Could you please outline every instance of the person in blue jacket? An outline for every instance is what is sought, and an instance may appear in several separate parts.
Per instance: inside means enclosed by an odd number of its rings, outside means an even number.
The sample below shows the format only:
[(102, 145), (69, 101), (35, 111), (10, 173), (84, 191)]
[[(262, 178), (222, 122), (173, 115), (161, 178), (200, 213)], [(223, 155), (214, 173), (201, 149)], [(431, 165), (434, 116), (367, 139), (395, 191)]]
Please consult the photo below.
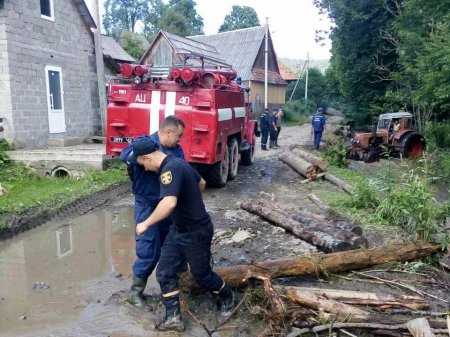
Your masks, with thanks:
[[(184, 131), (185, 125), (181, 120), (174, 116), (168, 116), (163, 121), (158, 131), (149, 136), (143, 136), (137, 138), (121, 152), (120, 159), (127, 164), (128, 173), (132, 182), (132, 191), (135, 197), (134, 216), (135, 226), (149, 217), (157, 206), (160, 196), (160, 185), (158, 175), (155, 173), (147, 171), (133, 159), (133, 148), (137, 144), (151, 140), (158, 145), (161, 151), (174, 157), (184, 159), (184, 155), (181, 147), (178, 143)], [(147, 280), (155, 268), (159, 260), (162, 246), (167, 235), (171, 223), (169, 219), (164, 219), (150, 229), (142, 236), (135, 236), (136, 246), (136, 259), (132, 268), (133, 272), (132, 283), (130, 290), (129, 299), (132, 304), (141, 309), (148, 310), (149, 308), (145, 300), (142, 295), (147, 283)]]
[(260, 123), (261, 137), (261, 149), (265, 151), (267, 151), (267, 142), (270, 129), (270, 117), (268, 114), (268, 108), (266, 108), (259, 118)]
[(311, 121), (312, 126), (311, 133), (313, 133), (314, 137), (314, 146), (316, 150), (319, 150), (320, 146), (320, 142), (322, 137), (322, 134), (325, 129), (325, 118), (323, 115), (323, 110), (322, 108), (318, 108), (316, 114), (313, 115)]

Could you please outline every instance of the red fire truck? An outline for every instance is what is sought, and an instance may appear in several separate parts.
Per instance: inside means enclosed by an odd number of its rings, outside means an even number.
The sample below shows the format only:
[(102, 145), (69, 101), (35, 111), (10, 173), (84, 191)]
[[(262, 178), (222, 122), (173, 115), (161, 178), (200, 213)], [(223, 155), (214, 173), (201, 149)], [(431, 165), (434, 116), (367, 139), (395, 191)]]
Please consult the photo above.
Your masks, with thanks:
[(237, 176), (239, 159), (242, 165), (253, 165), (257, 122), (250, 117), (251, 109), (248, 100), (248, 91), (243, 89), (235, 80), (236, 72), (230, 68), (205, 68), (203, 58), (199, 67), (186, 66), (167, 69), (167, 73), (147, 65), (121, 64), (121, 75), (110, 83), (108, 97), (106, 136), (106, 154), (112, 157), (117, 157), (123, 148), (135, 138), (139, 136), (152, 134), (159, 129), (159, 125), (166, 116), (175, 115), (185, 122), (186, 129), (180, 142), (187, 161), (193, 164), (209, 185), (213, 187), (221, 187)]

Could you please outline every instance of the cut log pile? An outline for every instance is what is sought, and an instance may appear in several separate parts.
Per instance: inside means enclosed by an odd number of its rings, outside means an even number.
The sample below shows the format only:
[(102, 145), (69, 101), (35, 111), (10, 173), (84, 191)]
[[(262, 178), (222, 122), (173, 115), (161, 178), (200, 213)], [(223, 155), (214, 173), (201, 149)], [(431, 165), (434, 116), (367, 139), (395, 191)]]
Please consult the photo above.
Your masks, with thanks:
[[(446, 313), (428, 312), (430, 305), (425, 297), (409, 293), (397, 295), (350, 290), (285, 286), (274, 284), (273, 279), (290, 276), (299, 276), (307, 274), (319, 275), (328, 273), (361, 269), (380, 264), (396, 261), (407, 261), (430, 255), (439, 251), (440, 245), (415, 243), (401, 243), (379, 248), (364, 249), (307, 257), (297, 257), (257, 262), (250, 265), (243, 265), (214, 269), (228, 284), (234, 287), (261, 285), (260, 291), (266, 294), (267, 301), (252, 304), (263, 306), (260, 311), (266, 312), (267, 328), (258, 336), (270, 336), (287, 335), (291, 337), (317, 335), (322, 331), (329, 334), (333, 329), (345, 332), (352, 331), (348, 336), (358, 336), (361, 330), (368, 330), (375, 335), (400, 336), (412, 336), (416, 337), (431, 336), (442, 337), (449, 334), (446, 318)], [(185, 273), (181, 284), (184, 290), (196, 290), (196, 283)], [(208, 329), (209, 335), (218, 330), (224, 323), (215, 329)], [(241, 302), (248, 296), (246, 291)]]
[(255, 200), (251, 199), (240, 204), (241, 208), (258, 215), (269, 221), (273, 225), (283, 228), (297, 237), (315, 246), (319, 249), (328, 253), (368, 247), (368, 240), (362, 236), (362, 230), (359, 226), (340, 220), (327, 220), (325, 216), (318, 215), (296, 207), (283, 205), (273, 202), (269, 202), (261, 199)]
[(316, 156), (306, 151), (296, 148), (290, 150), (279, 155), (279, 159), (287, 164), (299, 174), (306, 178), (304, 183), (315, 180), (319, 178), (322, 178), (343, 189), (347, 193), (352, 194), (352, 186), (327, 172), (328, 162), (324, 159)]

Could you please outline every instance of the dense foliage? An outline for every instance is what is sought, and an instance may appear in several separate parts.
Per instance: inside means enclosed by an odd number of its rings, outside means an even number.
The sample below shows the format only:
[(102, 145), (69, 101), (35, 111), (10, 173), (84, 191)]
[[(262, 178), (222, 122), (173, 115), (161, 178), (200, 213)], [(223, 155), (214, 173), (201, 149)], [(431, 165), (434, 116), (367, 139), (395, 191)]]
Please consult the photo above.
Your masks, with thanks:
[(223, 23), (219, 29), (219, 33), (222, 32), (258, 26), (261, 26), (256, 12), (252, 7), (245, 6), (241, 6), (233, 5), (232, 10), (230, 14), (226, 15)]
[(450, 65), (447, 58), (450, 53), (450, 1), (402, 0), (315, 0), (316, 6), (328, 14), (334, 24), (330, 37), (332, 41), (332, 57), (330, 66), (326, 73), (328, 101), (344, 111), (348, 120), (358, 126), (368, 125), (372, 116), (389, 111), (409, 111), (415, 114), (417, 127), (422, 130), (429, 120), (440, 121), (448, 119), (450, 104)]
[(194, 0), (170, 0), (168, 4), (160, 0), (105, 0), (104, 6), (105, 12), (103, 19), (104, 27), (108, 35), (118, 37), (122, 31), (128, 31), (135, 32), (138, 28), (138, 24), (143, 25), (143, 31), (149, 38), (161, 29), (181, 36), (203, 34), (203, 18), (199, 16), (196, 10), (196, 4)]

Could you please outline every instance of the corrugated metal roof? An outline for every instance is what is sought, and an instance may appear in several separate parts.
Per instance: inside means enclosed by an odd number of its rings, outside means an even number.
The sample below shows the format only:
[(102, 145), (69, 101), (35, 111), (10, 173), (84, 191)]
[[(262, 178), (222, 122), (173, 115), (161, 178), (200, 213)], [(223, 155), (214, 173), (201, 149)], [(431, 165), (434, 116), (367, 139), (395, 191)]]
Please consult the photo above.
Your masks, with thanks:
[(252, 68), (262, 43), (264, 42), (264, 38), (266, 29), (265, 25), (256, 27), (248, 28), (220, 33), (213, 35), (200, 35), (188, 37), (190, 39), (198, 41), (215, 47), (221, 56), (234, 68), (244, 81), (253, 79), (252, 72)]
[(123, 49), (112, 37), (104, 35), (102, 35), (101, 38), (102, 47), (103, 51), (103, 55), (108, 55), (113, 59), (118, 61), (135, 62), (137, 61)]
[(165, 31), (161, 31), (161, 32), (172, 46), (176, 53), (183, 54), (198, 54), (206, 56), (208, 59), (217, 61), (219, 63), (226, 63), (225, 61), (218, 52), (215, 47), (189, 38), (185, 38)]

